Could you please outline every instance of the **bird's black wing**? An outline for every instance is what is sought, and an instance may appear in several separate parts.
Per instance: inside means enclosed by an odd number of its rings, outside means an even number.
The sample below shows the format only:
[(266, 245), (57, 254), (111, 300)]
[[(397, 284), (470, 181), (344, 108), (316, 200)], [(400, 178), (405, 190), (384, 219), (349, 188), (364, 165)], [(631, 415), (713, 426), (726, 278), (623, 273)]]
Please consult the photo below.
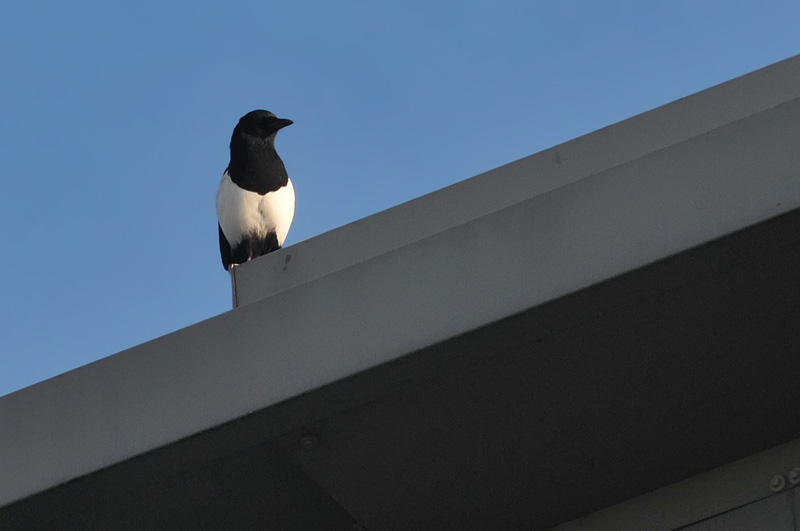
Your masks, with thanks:
[(233, 259), (231, 250), (230, 245), (223, 232), (220, 225), (218, 223), (219, 233), (219, 243), (222, 262), (225, 269), (227, 272), (232, 262), (233, 264)]

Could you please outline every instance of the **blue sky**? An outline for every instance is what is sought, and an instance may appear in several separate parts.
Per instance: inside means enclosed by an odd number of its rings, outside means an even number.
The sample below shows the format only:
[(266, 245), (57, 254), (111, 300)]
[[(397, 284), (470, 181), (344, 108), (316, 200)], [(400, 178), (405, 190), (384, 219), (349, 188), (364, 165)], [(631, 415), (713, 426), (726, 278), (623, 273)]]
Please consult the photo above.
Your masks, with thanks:
[(0, 196), (0, 339), (0, 396), (230, 309), (230, 285), (218, 256), (214, 193), (227, 162), (230, 133), (240, 115), (262, 107), (296, 122), (279, 135), (277, 146), (297, 189), (297, 211), (287, 246), (310, 237), (785, 58), (800, 53), (800, 3), (795, 0), (744, 2), (734, 0), (490, 2), (151, 2), (33, 2), (7, 2), (0, 12), (0, 153), (5, 175)]

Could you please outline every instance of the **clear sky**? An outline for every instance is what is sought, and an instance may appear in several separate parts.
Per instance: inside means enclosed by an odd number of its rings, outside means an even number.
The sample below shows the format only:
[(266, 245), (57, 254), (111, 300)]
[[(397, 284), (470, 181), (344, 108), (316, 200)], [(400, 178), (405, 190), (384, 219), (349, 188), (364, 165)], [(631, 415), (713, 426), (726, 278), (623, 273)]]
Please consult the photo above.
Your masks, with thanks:
[(267, 2), (40, 1), (6, 2), (0, 10), (0, 152), (4, 173), (0, 195), (0, 396), (230, 309), (230, 284), (219, 260), (214, 198), (221, 173), (227, 163), (230, 134), (240, 115), (261, 107), (296, 122), (279, 134), (277, 146), (296, 187), (298, 209), (286, 245), (318, 234), (793, 55), (800, 52), (800, 3), (796, 0), (549, 1)]

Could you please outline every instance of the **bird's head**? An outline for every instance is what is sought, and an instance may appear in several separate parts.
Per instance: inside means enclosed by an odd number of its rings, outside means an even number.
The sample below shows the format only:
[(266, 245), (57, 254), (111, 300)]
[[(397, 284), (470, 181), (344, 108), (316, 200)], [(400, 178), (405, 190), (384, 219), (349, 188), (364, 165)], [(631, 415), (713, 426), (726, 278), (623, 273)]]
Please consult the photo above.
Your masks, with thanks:
[(259, 139), (266, 140), (272, 138), (281, 129), (293, 123), (291, 120), (280, 118), (268, 111), (264, 110), (255, 110), (248, 113), (241, 118), (234, 129), (233, 136), (241, 135), (255, 139)]

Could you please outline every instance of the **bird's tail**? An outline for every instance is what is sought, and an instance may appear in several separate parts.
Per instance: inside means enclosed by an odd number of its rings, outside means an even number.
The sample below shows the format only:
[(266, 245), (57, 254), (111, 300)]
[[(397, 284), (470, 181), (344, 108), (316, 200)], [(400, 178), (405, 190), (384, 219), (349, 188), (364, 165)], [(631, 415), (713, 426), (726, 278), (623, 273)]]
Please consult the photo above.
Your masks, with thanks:
[(231, 278), (232, 296), (232, 305), (234, 309), (237, 307), (237, 300), (236, 277), (236, 266), (232, 264), (228, 269)]

